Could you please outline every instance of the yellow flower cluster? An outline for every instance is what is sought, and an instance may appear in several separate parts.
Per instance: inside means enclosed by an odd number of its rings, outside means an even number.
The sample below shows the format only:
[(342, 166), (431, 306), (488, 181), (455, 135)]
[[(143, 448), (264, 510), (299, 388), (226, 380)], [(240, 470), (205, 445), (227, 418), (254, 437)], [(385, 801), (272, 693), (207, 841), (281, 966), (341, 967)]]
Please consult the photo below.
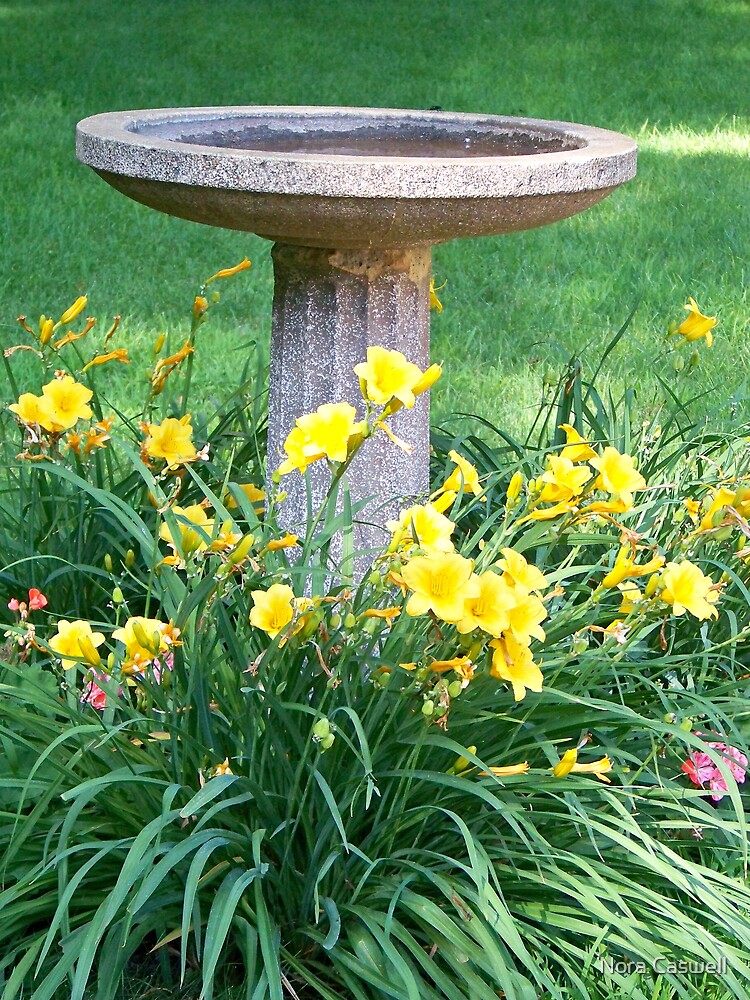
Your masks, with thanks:
[[(293, 471), (306, 472), (308, 466), (323, 459), (341, 466), (351, 458), (363, 441), (380, 428), (398, 445), (408, 450), (409, 446), (394, 436), (384, 421), (404, 406), (412, 408), (418, 395), (428, 390), (441, 375), (441, 366), (433, 365), (424, 372), (416, 365), (408, 361), (401, 352), (374, 346), (368, 348), (366, 361), (355, 365), (354, 372), (359, 378), (361, 391), (367, 406), (367, 415), (362, 421), (358, 418), (356, 409), (347, 402), (321, 404), (314, 413), (299, 416), (284, 443), (285, 458), (278, 468), (279, 475), (285, 475)], [(372, 414), (372, 405), (383, 408), (379, 414)]]
[(18, 401), (9, 407), (25, 425), (36, 425), (52, 434), (60, 434), (72, 428), (80, 419), (89, 419), (92, 415), (92, 410), (88, 404), (93, 395), (92, 390), (74, 380), (71, 376), (61, 372), (50, 382), (43, 386), (41, 397), (27, 392), (20, 396)]
[(181, 418), (166, 418), (159, 424), (143, 424), (147, 436), (143, 446), (143, 451), (148, 457), (165, 461), (167, 469), (173, 470), (184, 464), (195, 461), (198, 455), (192, 439), (193, 430), (189, 413)]
[[(489, 647), (493, 650), (490, 674), (512, 684), (515, 700), (521, 700), (528, 689), (541, 692), (543, 675), (530, 650), (532, 638), (544, 641), (545, 635), (540, 623), (548, 616), (539, 592), (548, 584), (546, 578), (519, 553), (510, 548), (503, 549), (497, 573), (493, 567), (480, 574), (475, 573), (473, 562), (456, 553), (451, 538), (453, 524), (430, 503), (408, 509), (391, 526), (395, 536), (390, 549), (400, 546), (411, 557), (401, 569), (398, 580), (410, 593), (404, 611), (412, 617), (430, 614), (442, 622), (454, 625), (460, 636), (478, 635), (480, 649), (489, 638)], [(453, 668), (464, 687), (474, 676), (474, 663), (466, 656), (452, 660), (432, 662), (431, 669), (439, 672)], [(445, 492), (454, 492), (452, 482)]]
[[(527, 517), (530, 521), (546, 521), (565, 514), (576, 513), (584, 515), (623, 513), (631, 509), (634, 503), (633, 493), (647, 489), (646, 481), (636, 469), (632, 456), (621, 453), (609, 445), (598, 454), (571, 425), (563, 424), (562, 428), (566, 434), (567, 444), (558, 455), (549, 455), (547, 462), (547, 469), (539, 479), (531, 485), (533, 495), (530, 504), (531, 510)], [(611, 499), (589, 503), (582, 507), (584, 499), (597, 490), (610, 494)], [(595, 475), (588, 466), (580, 463), (587, 463), (599, 474)]]
[[(204, 506), (198, 504), (183, 508), (175, 504), (171, 509), (178, 522), (178, 539), (174, 537), (168, 524), (164, 523), (160, 526), (159, 535), (172, 550), (172, 555), (165, 557), (162, 562), (182, 569), (186, 568), (186, 560), (208, 550), (212, 552), (226, 552), (236, 547), (243, 537), (241, 532), (237, 531), (231, 521), (224, 521), (214, 536), (214, 520), (209, 518)], [(253, 542), (253, 535), (247, 535), (244, 540), (248, 548)]]
[[(112, 637), (124, 644), (125, 652), (121, 667), (123, 674), (127, 675), (139, 672), (145, 665), (170, 652), (178, 642), (180, 631), (173, 624), (143, 617), (132, 617), (126, 621), (124, 627), (113, 630)], [(102, 633), (93, 631), (89, 622), (82, 620), (71, 621), (59, 620), (56, 633), (49, 641), (49, 646), (56, 654), (65, 670), (73, 669), (78, 663), (95, 668), (101, 667), (101, 658), (98, 649), (106, 640)]]

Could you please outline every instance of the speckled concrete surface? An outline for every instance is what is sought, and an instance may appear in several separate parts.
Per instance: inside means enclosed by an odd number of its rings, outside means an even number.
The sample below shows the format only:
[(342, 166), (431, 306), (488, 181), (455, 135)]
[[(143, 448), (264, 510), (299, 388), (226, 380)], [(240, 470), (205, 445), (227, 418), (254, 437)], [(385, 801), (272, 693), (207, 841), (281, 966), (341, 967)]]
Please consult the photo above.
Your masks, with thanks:
[[(416, 243), (426, 245), (459, 237), (500, 233), (546, 224), (586, 208), (632, 177), (636, 168), (636, 145), (632, 140), (611, 131), (567, 123), (437, 112), (353, 109), (238, 107), (215, 109), (172, 109), (109, 113), (83, 120), (77, 130), (77, 157), (126, 194), (157, 209), (199, 222), (256, 232), (271, 239), (318, 247), (401, 247)], [(264, 128), (283, 119), (301, 133), (307, 128), (330, 135), (345, 131), (345, 148), (356, 148), (357, 131), (382, 122), (392, 135), (400, 127), (423, 138), (413, 144), (415, 155), (360, 155), (225, 147), (196, 143), (202, 136), (217, 143), (241, 130), (252, 136), (252, 121)], [(468, 156), (456, 140), (448, 144), (454, 155), (424, 156), (430, 134), (506, 139), (510, 149), (528, 148), (527, 154)], [(399, 154), (410, 149), (410, 141), (398, 145)], [(562, 148), (539, 152), (550, 145)]]
[[(422, 249), (412, 251), (358, 252), (325, 251), (277, 244), (273, 251), (275, 281), (269, 407), (268, 468), (269, 476), (283, 459), (283, 443), (298, 416), (315, 410), (321, 403), (345, 401), (355, 406), (362, 417), (364, 410), (354, 366), (365, 359), (368, 346), (376, 345), (398, 350), (424, 370), (429, 364), (429, 304), (430, 250)], [(394, 432), (415, 447), (410, 456), (389, 441), (381, 431), (365, 443), (346, 475), (353, 503), (373, 499), (358, 513), (354, 549), (363, 551), (380, 546), (387, 536), (383, 526), (388, 519), (397, 517), (403, 503), (426, 495), (429, 488), (429, 405), (428, 393), (418, 398), (413, 410), (403, 409), (388, 422)], [(281, 484), (288, 494), (282, 508), (283, 523), (292, 530), (304, 526), (307, 516), (307, 490), (304, 477), (295, 471), (284, 476)], [(329, 487), (330, 476), (323, 461), (308, 467), (315, 510)], [(369, 561), (365, 555), (356, 562), (363, 572)]]

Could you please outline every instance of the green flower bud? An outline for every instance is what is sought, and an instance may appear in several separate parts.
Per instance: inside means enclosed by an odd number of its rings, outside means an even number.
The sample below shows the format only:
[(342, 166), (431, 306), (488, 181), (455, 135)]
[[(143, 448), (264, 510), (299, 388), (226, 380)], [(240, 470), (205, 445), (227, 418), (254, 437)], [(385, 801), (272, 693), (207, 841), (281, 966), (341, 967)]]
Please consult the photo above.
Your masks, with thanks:
[(353, 613), (349, 612), (346, 616), (344, 620), (344, 624), (345, 628), (349, 630), (353, 629), (356, 625), (357, 619)]
[(124, 562), (127, 569), (131, 568), (134, 564), (136, 559), (135, 552), (129, 548), (126, 553)]
[(422, 705), (421, 711), (424, 716), (429, 717), (433, 715), (435, 708), (434, 701), (430, 699), (426, 699)]
[(319, 739), (322, 739), (329, 735), (330, 731), (330, 723), (327, 717), (323, 717), (314, 724), (312, 729), (313, 735)]
[(117, 586), (113, 589), (112, 596), (112, 600), (114, 604), (122, 604), (124, 601), (124, 596), (122, 590)]
[(111, 555), (108, 552), (104, 557), (104, 562), (105, 568), (109, 573), (113, 573), (113, 563)]
[(330, 616), (330, 625), (332, 629), (338, 629), (340, 626), (342, 621), (341, 616), (337, 613), (335, 613)]

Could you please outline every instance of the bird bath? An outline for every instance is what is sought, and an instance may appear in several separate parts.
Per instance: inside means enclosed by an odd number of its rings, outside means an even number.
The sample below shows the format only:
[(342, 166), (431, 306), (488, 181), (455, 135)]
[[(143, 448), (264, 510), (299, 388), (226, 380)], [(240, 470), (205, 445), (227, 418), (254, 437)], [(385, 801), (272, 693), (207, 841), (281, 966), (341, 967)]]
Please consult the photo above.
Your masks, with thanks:
[[(621, 134), (577, 124), (495, 116), (379, 109), (251, 106), (245, 107), (170, 109), (99, 114), (81, 121), (77, 129), (77, 157), (127, 196), (168, 214), (219, 227), (252, 232), (273, 241), (274, 288), (269, 405), (268, 475), (281, 463), (283, 443), (296, 418), (325, 402), (348, 400), (357, 406), (359, 393), (353, 370), (371, 344), (398, 350), (423, 369), (429, 365), (430, 247), (450, 239), (501, 234), (546, 225), (589, 208), (636, 174), (636, 143)], [(414, 445), (408, 456), (379, 434), (367, 441), (348, 472), (352, 501), (371, 499), (360, 514), (355, 546), (361, 550), (381, 544), (385, 521), (397, 515), (401, 505), (429, 492), (429, 409), (424, 395), (412, 410), (402, 410), (390, 421), (394, 432)], [(288, 528), (304, 523), (308, 512), (304, 480), (294, 472), (283, 481), (288, 493), (282, 513)], [(323, 497), (328, 471), (319, 462), (309, 468), (314, 500)]]

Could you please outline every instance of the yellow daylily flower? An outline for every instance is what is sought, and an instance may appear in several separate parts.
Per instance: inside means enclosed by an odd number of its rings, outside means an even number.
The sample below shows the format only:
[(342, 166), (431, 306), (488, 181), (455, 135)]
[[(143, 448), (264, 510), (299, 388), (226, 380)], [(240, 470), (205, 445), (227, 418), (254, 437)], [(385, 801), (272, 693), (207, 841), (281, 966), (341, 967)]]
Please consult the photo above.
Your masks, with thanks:
[(521, 595), (509, 610), (510, 630), (515, 640), (524, 645), (529, 645), (533, 636), (543, 642), (547, 636), (541, 627), (540, 622), (547, 618), (548, 613), (543, 603), (539, 597), (533, 594)]
[(394, 543), (406, 545), (416, 544), (427, 552), (452, 552), (454, 547), (451, 537), (455, 524), (437, 510), (434, 504), (428, 502), (422, 505), (415, 505), (402, 511), (398, 521), (387, 521), (387, 527), (394, 535)]
[(559, 428), (565, 431), (567, 443), (560, 453), (560, 457), (564, 458), (575, 463), (589, 460), (596, 457), (596, 452), (572, 425), (568, 424), (562, 424)]
[(298, 545), (299, 538), (296, 534), (288, 533), (278, 539), (271, 539), (266, 545), (263, 551), (268, 552), (277, 551), (288, 548), (292, 548)]
[(717, 515), (729, 508), (736, 510), (739, 515), (746, 520), (750, 519), (750, 490), (746, 487), (733, 491), (724, 486), (712, 491), (713, 495), (709, 506), (699, 523), (698, 531), (708, 531), (723, 519)]
[(93, 631), (89, 622), (81, 620), (72, 621), (60, 620), (58, 624), (58, 631), (49, 641), (50, 648), (59, 656), (64, 670), (73, 669), (83, 659), (92, 666), (97, 666), (100, 661), (99, 655), (94, 648), (105, 642), (105, 635)]
[(508, 682), (512, 685), (515, 700), (520, 701), (525, 697), (527, 689), (540, 693), (543, 685), (543, 676), (539, 665), (534, 662), (530, 649), (516, 640), (512, 635), (507, 635), (502, 638), (492, 640), (489, 645), (493, 650), (490, 675)]
[(473, 565), (471, 561), (453, 553), (436, 553), (429, 556), (419, 556), (411, 559), (403, 569), (401, 574), (405, 584), (413, 592), (406, 605), (406, 613), (412, 616), (419, 616), (431, 611), (441, 620), (451, 623), (458, 623), (464, 616), (465, 599), (478, 595), (480, 587), (473, 575)]
[(482, 492), (476, 467), (454, 450), (450, 450), (449, 457), (456, 467), (445, 482), (439, 492), (453, 492), (457, 494), (462, 491), (471, 492), (478, 497)]
[(637, 606), (643, 602), (644, 596), (637, 584), (632, 581), (618, 583), (617, 586), (621, 593), (622, 599), (619, 609), (619, 614), (629, 614), (638, 607)]
[(429, 296), (429, 309), (435, 309), (439, 315), (443, 310), (443, 306), (436, 292), (445, 287), (446, 282), (436, 287), (434, 279), (430, 279)]
[(713, 605), (719, 600), (719, 592), (713, 580), (702, 572), (699, 567), (687, 560), (680, 562), (668, 562), (661, 576), (661, 583), (663, 587), (659, 595), (662, 600), (671, 605), (673, 614), (679, 616), (687, 612), (700, 620), (718, 617), (718, 611)]
[(627, 454), (621, 454), (613, 447), (607, 446), (601, 455), (591, 460), (591, 465), (600, 473), (594, 483), (594, 487), (610, 493), (620, 498), (630, 508), (633, 504), (633, 492), (643, 490), (647, 488), (646, 482), (642, 475), (635, 469), (633, 458)]
[(577, 509), (575, 506), (568, 501), (561, 501), (549, 507), (537, 508), (527, 515), (526, 519), (534, 521), (543, 521), (550, 520), (569, 513)]
[(363, 396), (378, 405), (385, 406), (394, 398), (409, 409), (415, 404), (414, 388), (424, 376), (421, 369), (416, 365), (408, 361), (402, 353), (396, 350), (390, 350), (377, 346), (367, 347), (367, 360), (354, 366), (354, 372), (360, 380)]
[(234, 773), (231, 768), (228, 757), (213, 769), (211, 777), (215, 777), (223, 775), (233, 775)]
[(94, 326), (96, 322), (93, 318), (89, 318), (84, 328), (81, 332), (77, 333), (70, 331), (57, 341), (53, 343), (52, 347), (55, 351), (59, 351), (63, 347), (84, 337)]
[(520, 587), (529, 592), (540, 591), (548, 586), (548, 581), (545, 575), (536, 567), (528, 562), (522, 554), (507, 546), (501, 550), (503, 559), (498, 562), (498, 566), (503, 572), (503, 578), (512, 585)]
[(510, 611), (517, 605), (517, 595), (507, 581), (493, 571), (489, 570), (475, 577), (479, 590), (476, 596), (466, 598), (464, 605), (464, 615), (457, 625), (458, 633), (467, 634), (477, 628), (497, 638), (510, 627)]
[(446, 660), (434, 660), (429, 665), (429, 669), (434, 672), (440, 673), (444, 673), (450, 670), (461, 671), (465, 671), (472, 663), (471, 659), (467, 656), (459, 656)]
[(158, 361), (155, 366), (151, 377), (152, 391), (155, 395), (160, 393), (164, 389), (164, 384), (167, 378), (181, 363), (185, 358), (194, 353), (194, 347), (189, 340), (185, 340), (182, 347), (176, 352)]
[[(246, 483), (244, 484), (237, 484), (239, 488), (246, 496), (251, 503), (255, 505), (259, 505), (262, 512), (266, 496), (265, 490), (257, 487), (252, 483)], [(225, 502), (226, 507), (231, 510), (236, 509), (239, 505), (230, 492), (226, 497)], [(255, 507), (256, 513), (259, 513), (258, 506)]]
[(606, 589), (614, 588), (627, 579), (639, 578), (657, 572), (664, 566), (665, 558), (658, 554), (645, 563), (640, 565), (636, 564), (630, 546), (626, 545), (620, 548), (615, 559), (614, 566), (603, 579), (601, 586)]
[[(202, 532), (210, 538), (213, 527), (213, 519), (209, 519), (204, 507), (198, 504), (183, 508), (179, 506), (172, 507), (172, 512), (178, 520), (179, 542), (179, 548), (167, 523), (162, 523), (159, 530), (159, 537), (166, 542), (178, 558), (180, 568), (184, 568), (185, 564), (180, 560), (180, 549), (185, 557), (189, 557), (207, 549), (210, 543), (201, 533)], [(194, 527), (198, 527), (201, 531), (196, 531)]]
[(578, 753), (577, 749), (569, 749), (563, 756), (557, 764), (550, 769), (555, 777), (564, 777), (571, 773), (593, 774), (599, 780), (606, 783), (612, 783), (606, 774), (613, 769), (610, 759), (606, 755), (597, 761), (582, 764), (577, 761)]
[(126, 364), (130, 364), (131, 362), (128, 356), (128, 350), (120, 348), (103, 355), (96, 356), (83, 367), (83, 372), (94, 366), (102, 365), (111, 361), (119, 361)]
[(548, 468), (541, 477), (541, 481), (545, 484), (540, 497), (542, 502), (570, 502), (580, 496), (586, 483), (593, 475), (588, 468), (574, 465), (570, 459), (563, 456), (549, 455), (548, 460)]
[(554, 777), (564, 777), (572, 771), (577, 761), (578, 749), (573, 748), (566, 751), (556, 765), (550, 769)]
[(689, 297), (688, 302), (684, 307), (689, 313), (688, 317), (672, 331), (673, 334), (682, 336), (685, 342), (693, 342), (700, 339), (705, 338), (707, 347), (711, 348), (713, 341), (712, 329), (718, 324), (716, 318), (703, 315), (694, 299)]
[(71, 429), (81, 419), (89, 419), (92, 415), (91, 407), (87, 405), (93, 396), (92, 390), (77, 382), (70, 375), (62, 375), (43, 386), (42, 393), (48, 404), (50, 413), (47, 424), (41, 424), (47, 429), (56, 433)]
[(257, 590), (251, 592), (254, 604), (250, 614), (250, 624), (266, 632), (271, 638), (275, 638), (293, 619), (295, 610), (295, 596), (291, 586), (280, 584), (273, 584), (267, 591)]
[(528, 774), (529, 766), (527, 760), (513, 765), (497, 766), (491, 766), (487, 771), (479, 772), (478, 776), (483, 777), (491, 775), (499, 778), (516, 776)]
[(110, 431), (114, 422), (114, 417), (103, 418), (103, 419), (92, 426), (85, 434), (84, 452), (88, 455), (96, 448), (105, 448), (110, 440)]
[(244, 258), (239, 264), (229, 268), (220, 269), (205, 282), (206, 286), (218, 279), (225, 279), (233, 276), (251, 267), (251, 263), (248, 258)]
[(156, 619), (135, 616), (128, 619), (124, 626), (113, 631), (113, 638), (125, 644), (125, 659), (122, 666), (123, 671), (130, 673), (149, 663), (159, 656), (168, 653), (176, 644), (181, 631), (170, 622), (166, 623)]
[(148, 457), (165, 460), (168, 468), (173, 468), (181, 464), (194, 461), (197, 457), (197, 452), (194, 446), (192, 438), (193, 429), (190, 420), (190, 413), (180, 418), (166, 418), (159, 424), (147, 424), (147, 437), (143, 447)]
[(346, 402), (321, 404), (314, 413), (304, 415), (296, 419), (296, 425), (287, 437), (283, 447), (288, 457), (279, 467), (278, 472), (283, 475), (295, 470), (304, 473), (309, 464), (325, 457), (334, 462), (344, 463), (348, 456), (350, 440), (364, 429), (362, 423), (358, 422), (355, 408)]
[(16, 403), (9, 405), (9, 410), (16, 414), (23, 423), (30, 425), (37, 424), (47, 430), (51, 430), (51, 406), (49, 400), (45, 397), (37, 396), (31, 393), (22, 393)]
[(390, 628), (395, 619), (400, 616), (402, 610), (402, 606), (390, 606), (382, 609), (367, 609), (364, 613), (364, 617), (369, 618), (385, 620)]
[(592, 774), (599, 780), (605, 783), (611, 784), (611, 779), (607, 777), (607, 773), (612, 770), (612, 765), (609, 757), (605, 755), (600, 760), (588, 763), (575, 763), (572, 769), (572, 773), (588, 774)]

